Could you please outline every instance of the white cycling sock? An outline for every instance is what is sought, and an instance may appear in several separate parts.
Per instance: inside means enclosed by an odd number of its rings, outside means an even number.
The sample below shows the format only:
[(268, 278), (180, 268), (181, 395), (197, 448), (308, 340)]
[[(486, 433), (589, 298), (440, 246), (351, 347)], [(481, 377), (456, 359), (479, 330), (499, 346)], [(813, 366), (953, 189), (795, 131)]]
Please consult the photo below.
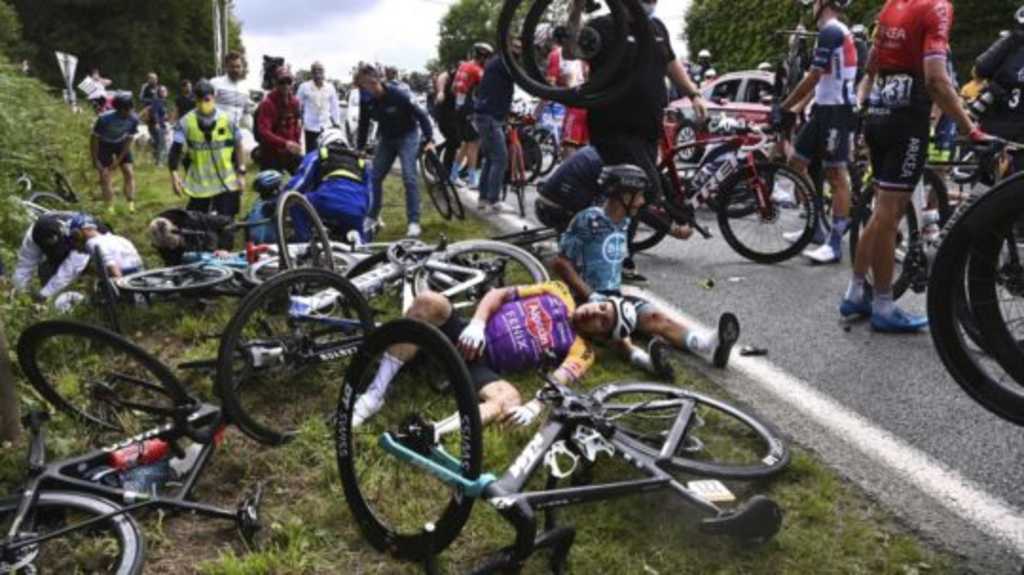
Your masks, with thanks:
[(638, 348), (633, 348), (630, 355), (630, 363), (634, 366), (645, 370), (654, 373), (654, 368), (652, 360), (650, 356), (645, 350)]
[(701, 333), (692, 329), (685, 339), (686, 347), (689, 351), (702, 355), (706, 355), (713, 352), (718, 343), (718, 339), (717, 332), (707, 332)]
[(441, 437), (448, 434), (456, 431), (460, 429), (460, 414), (457, 412), (444, 419), (434, 424), (434, 430), (435, 442), (439, 442)]
[(864, 300), (864, 295), (865, 277), (858, 274), (854, 274), (849, 284), (844, 298), (849, 301), (858, 303)]
[(884, 292), (880, 290), (876, 292), (872, 307), (873, 313), (884, 316), (890, 316), (895, 308), (895, 306), (893, 294), (891, 290)]
[(379, 399), (384, 396), (391, 382), (405, 363), (404, 362), (385, 352), (382, 357), (378, 371), (366, 392), (366, 394)]

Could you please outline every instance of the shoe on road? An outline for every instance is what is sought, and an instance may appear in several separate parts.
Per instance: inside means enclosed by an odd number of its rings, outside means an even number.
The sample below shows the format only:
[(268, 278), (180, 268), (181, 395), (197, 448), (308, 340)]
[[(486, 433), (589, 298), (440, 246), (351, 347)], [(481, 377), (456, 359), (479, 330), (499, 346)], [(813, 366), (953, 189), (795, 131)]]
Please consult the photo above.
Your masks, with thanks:
[(839, 312), (842, 318), (846, 319), (854, 317), (860, 317), (865, 318), (873, 316), (872, 302), (873, 304), (873, 292), (870, 284), (865, 284), (863, 296), (860, 302), (857, 302), (844, 298), (839, 305)]
[(907, 312), (898, 307), (894, 307), (892, 313), (888, 315), (884, 315), (876, 313), (872, 313), (871, 318), (871, 325), (874, 330), (881, 333), (894, 333), (899, 334), (916, 333), (928, 327), (928, 317), (915, 315)]
[(675, 371), (669, 360), (669, 356), (671, 349), (668, 343), (661, 339), (656, 337), (650, 341), (647, 352), (651, 360), (652, 365), (657, 376), (672, 383), (675, 379)]
[(809, 259), (816, 264), (823, 265), (836, 264), (840, 263), (842, 258), (841, 253), (834, 250), (830, 244), (825, 243), (814, 249), (808, 249), (803, 252), (803, 256)]
[(409, 224), (407, 230), (406, 237), (411, 238), (420, 238), (422, 231), (420, 224), (414, 222)]
[(740, 333), (740, 325), (737, 317), (733, 314), (728, 312), (721, 315), (719, 320), (717, 336), (718, 342), (713, 355), (713, 365), (717, 368), (723, 368), (727, 365), (733, 347), (738, 340)]

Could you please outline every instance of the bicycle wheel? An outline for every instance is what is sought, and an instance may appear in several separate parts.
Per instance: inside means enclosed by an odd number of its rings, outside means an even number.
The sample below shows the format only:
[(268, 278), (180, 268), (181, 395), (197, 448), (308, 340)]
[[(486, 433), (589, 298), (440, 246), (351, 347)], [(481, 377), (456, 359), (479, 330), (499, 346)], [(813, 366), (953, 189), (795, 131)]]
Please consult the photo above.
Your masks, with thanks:
[[(274, 256), (263, 258), (248, 266), (241, 275), (242, 282), (250, 288), (261, 285), (282, 271), (279, 257)], [(333, 250), (334, 272), (345, 275), (348, 271), (357, 261), (350, 253)]]
[[(0, 537), (0, 548), (8, 552), (0, 559), (0, 573), (77, 573), (131, 575), (142, 573), (145, 553), (143, 537), (134, 519), (128, 514), (114, 515), (108, 519), (19, 548), (16, 542), (45, 537), (58, 531), (117, 512), (119, 507), (103, 499), (85, 494), (61, 491), (42, 491), (17, 531), (10, 537), (10, 530), (16, 518), (21, 497), (0, 498), (0, 528), (5, 537)], [(8, 551), (8, 544), (15, 548)]]
[(200, 263), (143, 271), (116, 279), (115, 284), (120, 290), (132, 293), (151, 294), (190, 293), (204, 291), (229, 281), (234, 277), (234, 271), (224, 266), (206, 263)]
[[(469, 517), (475, 498), (430, 473), (424, 472), (382, 447), (382, 439), (388, 434), (403, 447), (425, 456), (472, 482), (479, 477), (482, 457), (481, 427), (477, 397), (464, 362), (451, 343), (437, 328), (414, 320), (402, 319), (386, 324), (370, 335), (347, 371), (337, 410), (335, 435), (337, 462), (348, 506), (367, 540), (378, 550), (406, 560), (420, 560), (443, 551), (458, 535)], [(415, 360), (405, 362), (391, 381), (378, 387), (373, 385), (384, 353), (397, 353), (394, 346), (403, 344), (415, 346), (418, 350)], [(356, 428), (352, 424), (357, 402), (370, 393), (387, 397), (379, 411)], [(436, 423), (447, 419), (454, 422), (452, 431), (437, 438), (435, 434)], [(448, 391), (440, 394), (425, 382), (436, 379), (449, 381)], [(426, 525), (433, 526), (433, 534), (426, 531)]]
[[(957, 384), (971, 397), (990, 412), (1018, 425), (1024, 425), (1024, 389), (1019, 371), (1021, 358), (1018, 329), (1012, 328), (1020, 321), (1018, 309), (1020, 276), (1007, 275), (999, 271), (1009, 248), (1005, 234), (1024, 213), (1021, 175), (1001, 184), (984, 195), (970, 197), (958, 210), (942, 233), (943, 237), (933, 263), (927, 293), (930, 331), (934, 345), (944, 365)], [(969, 305), (991, 357), (973, 345), (970, 335), (963, 328), (959, 302), (968, 291)]]
[(59, 211), (69, 209), (68, 201), (56, 194), (45, 192), (38, 192), (31, 194), (27, 201), (50, 211)]
[(523, 157), (523, 162), (526, 182), (533, 182), (540, 177), (543, 165), (543, 151), (539, 143), (531, 132), (522, 128), (518, 128), (520, 144), (522, 149)]
[(700, 161), (704, 154), (704, 146), (698, 145), (696, 143), (698, 136), (698, 126), (691, 120), (683, 120), (676, 135), (675, 147), (676, 153), (676, 161), (685, 164), (696, 164)]
[(17, 344), (18, 361), (25, 376), (42, 397), (60, 411), (99, 430), (115, 432), (123, 436), (136, 434), (173, 420), (179, 412), (179, 407), (193, 402), (183, 387), (169, 370), (150, 354), (117, 334), (95, 326), (63, 320), (37, 322), (22, 333)]
[(373, 327), (371, 313), (364, 299), (350, 282), (334, 272), (312, 268), (302, 268), (281, 273), (249, 293), (242, 301), (223, 334), (218, 352), (215, 386), (229, 419), (250, 437), (265, 444), (278, 445), (290, 439), (311, 414), (323, 413), (324, 397), (334, 393), (349, 359)]
[(691, 409), (692, 414), (676, 451), (666, 463), (677, 471), (723, 479), (748, 480), (773, 476), (782, 471), (788, 464), (790, 456), (787, 446), (767, 425), (737, 408), (717, 400), (679, 387), (653, 383), (624, 383), (606, 385), (592, 392), (592, 397), (599, 402), (618, 430), (616, 437), (633, 447), (654, 457), (658, 454), (680, 410)]
[(434, 206), (442, 217), (446, 220), (450, 220), (454, 214), (448, 188), (444, 185), (447, 181), (442, 164), (434, 152), (424, 151), (420, 156), (420, 170), (423, 177), (428, 194)]
[[(813, 197), (814, 189), (802, 175), (783, 164), (772, 162), (758, 162), (753, 170), (743, 169), (723, 183), (718, 192), (717, 220), (725, 240), (738, 254), (756, 263), (771, 264), (785, 261), (801, 253), (812, 239), (819, 216)], [(786, 232), (802, 229), (802, 235), (791, 244), (785, 237)], [(769, 204), (762, 209), (761, 201)]]
[(91, 252), (90, 261), (97, 279), (95, 284), (94, 301), (106, 323), (114, 332), (122, 333), (118, 309), (119, 310), (121, 299), (118, 290), (108, 272), (107, 268), (103, 263), (103, 256), (98, 246)]
[(561, 151), (555, 134), (546, 129), (534, 131), (534, 135), (541, 150), (541, 164), (539, 172), (539, 177), (545, 177), (549, 175), (558, 164)]
[(302, 194), (293, 191), (284, 194), (279, 198), (276, 208), (276, 223), (279, 253), (283, 268), (310, 267), (333, 270), (333, 258), (326, 256), (332, 252), (329, 235), (322, 221), (314, 208)]
[(423, 268), (415, 275), (413, 287), (415, 293), (434, 291), (447, 295), (456, 309), (472, 308), (492, 289), (520, 285), (527, 285), (549, 281), (550, 277), (543, 263), (527, 251), (507, 243), (488, 240), (471, 240), (452, 244), (442, 253), (434, 255), (432, 260), (445, 262), (484, 271), (487, 277), (483, 282), (467, 290), (455, 293), (448, 292), (463, 279), (442, 271)]
[(662, 241), (668, 234), (664, 231), (656, 229), (641, 221), (641, 217), (636, 217), (631, 220), (630, 225), (627, 232), (629, 251), (631, 255), (651, 249)]

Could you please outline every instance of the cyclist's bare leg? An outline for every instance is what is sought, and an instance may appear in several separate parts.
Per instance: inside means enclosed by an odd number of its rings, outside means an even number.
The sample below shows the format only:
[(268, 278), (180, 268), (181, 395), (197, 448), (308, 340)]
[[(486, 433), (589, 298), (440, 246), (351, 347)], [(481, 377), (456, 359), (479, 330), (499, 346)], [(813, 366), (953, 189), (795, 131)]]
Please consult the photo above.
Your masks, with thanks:
[(129, 163), (120, 165), (123, 178), (123, 192), (126, 199), (130, 204), (134, 202), (136, 189), (135, 176), (133, 165)]
[(846, 219), (849, 217), (850, 207), (851, 186), (849, 172), (846, 165), (838, 166), (826, 167), (825, 172), (827, 180), (832, 190), (832, 209), (834, 218), (842, 218)]
[(468, 169), (472, 171), (478, 168), (480, 145), (480, 141), (478, 141), (466, 143), (466, 156)]
[(110, 168), (103, 168), (99, 170), (99, 181), (103, 200), (106, 205), (112, 205), (113, 200), (112, 183), (112, 174)]
[(511, 413), (516, 408), (522, 404), (521, 397), (517, 389), (510, 382), (499, 380), (486, 385), (481, 388), (479, 394), (481, 424), (487, 425), (496, 419), (500, 419)]
[(641, 334), (654, 337), (659, 337), (675, 348), (683, 350), (687, 348), (686, 341), (690, 331), (689, 327), (674, 320), (662, 312), (656, 310), (638, 315), (638, 329)]
[(873, 226), (873, 244), (870, 248), (873, 255), (870, 267), (873, 275), (876, 291), (881, 292), (891, 291), (895, 264), (895, 244), (899, 223), (905, 213), (906, 207), (911, 198), (911, 194), (905, 192), (889, 191), (879, 189), (870, 225)]

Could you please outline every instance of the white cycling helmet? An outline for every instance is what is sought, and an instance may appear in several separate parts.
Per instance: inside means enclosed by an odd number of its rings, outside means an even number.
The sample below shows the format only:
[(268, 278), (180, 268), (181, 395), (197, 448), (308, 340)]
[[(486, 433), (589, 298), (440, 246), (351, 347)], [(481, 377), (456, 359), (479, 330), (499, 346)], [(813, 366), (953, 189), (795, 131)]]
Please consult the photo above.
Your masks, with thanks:
[(341, 128), (335, 127), (329, 127), (322, 131), (317, 140), (317, 144), (319, 148), (327, 147), (331, 145), (340, 143), (346, 146), (348, 145), (346, 134)]
[(608, 299), (616, 311), (616, 322), (611, 333), (611, 338), (616, 341), (626, 340), (635, 329), (637, 324), (637, 314), (635, 305), (618, 296), (613, 296)]
[(717, 73), (715, 69), (711, 68), (709, 68), (704, 74), (704, 78), (705, 80), (709, 80), (717, 78)]
[(712, 56), (710, 51), (706, 49), (702, 49), (698, 54), (698, 58), (701, 59), (711, 59)]
[(770, 72), (772, 69), (772, 65), (768, 62), (763, 62), (758, 65), (757, 69), (760, 71), (765, 72)]

